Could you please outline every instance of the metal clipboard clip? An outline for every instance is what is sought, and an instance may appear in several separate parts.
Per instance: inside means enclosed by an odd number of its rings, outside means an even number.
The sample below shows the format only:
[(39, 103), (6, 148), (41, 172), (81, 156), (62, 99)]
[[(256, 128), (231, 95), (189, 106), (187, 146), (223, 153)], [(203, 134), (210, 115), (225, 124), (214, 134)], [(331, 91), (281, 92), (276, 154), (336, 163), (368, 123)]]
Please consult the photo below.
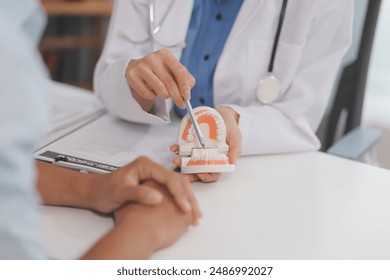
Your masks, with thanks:
[(75, 157), (73, 157), (65, 155), (59, 155), (54, 158), (54, 160), (52, 164), (63, 167), (75, 170), (77, 170), (83, 173), (92, 173), (103, 174), (110, 173), (118, 169), (119, 167), (107, 164), (96, 162)]

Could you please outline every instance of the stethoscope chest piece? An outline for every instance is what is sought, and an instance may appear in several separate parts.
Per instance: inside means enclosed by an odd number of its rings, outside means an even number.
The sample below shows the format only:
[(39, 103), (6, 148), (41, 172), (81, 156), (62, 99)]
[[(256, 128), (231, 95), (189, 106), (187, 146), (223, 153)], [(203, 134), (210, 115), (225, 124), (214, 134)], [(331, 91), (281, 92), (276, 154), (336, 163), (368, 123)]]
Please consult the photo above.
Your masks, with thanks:
[(258, 100), (264, 104), (270, 104), (274, 102), (280, 97), (281, 89), (281, 84), (279, 80), (273, 75), (272, 74), (268, 74), (265, 78), (260, 81), (257, 91), (257, 96)]
[(258, 100), (264, 104), (271, 104), (279, 99), (281, 95), (281, 84), (280, 80), (273, 75), (274, 63), (280, 36), (282, 29), (284, 19), (287, 6), (288, 0), (283, 0), (283, 2), (279, 17), (279, 20), (275, 36), (270, 60), (268, 68), (268, 75), (260, 81), (256, 93)]

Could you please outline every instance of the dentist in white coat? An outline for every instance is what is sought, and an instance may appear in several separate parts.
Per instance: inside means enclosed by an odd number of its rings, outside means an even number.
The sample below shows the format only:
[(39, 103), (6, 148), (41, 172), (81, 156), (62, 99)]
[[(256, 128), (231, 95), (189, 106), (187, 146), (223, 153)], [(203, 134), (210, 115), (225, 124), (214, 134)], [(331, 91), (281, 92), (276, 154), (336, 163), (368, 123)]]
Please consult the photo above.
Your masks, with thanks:
[[(216, 107), (225, 119), (230, 147), (229, 158), (233, 163), (240, 154), (245, 155), (313, 151), (319, 149), (320, 143), (315, 134), (325, 111), (336, 75), (342, 59), (350, 45), (352, 33), (353, 0), (140, 0), (118, 0), (115, 4), (105, 48), (95, 70), (94, 81), (95, 90), (110, 113), (128, 121), (151, 124), (165, 124), (170, 122), (170, 113), (172, 106), (179, 115), (183, 114), (183, 98), (190, 98), (194, 107), (204, 105)], [(258, 88), (265, 83), (270, 95), (262, 98)], [(268, 84), (270, 75), (277, 84)], [(204, 182), (216, 179), (203, 177)], [(273, 45), (277, 48), (273, 54)]]

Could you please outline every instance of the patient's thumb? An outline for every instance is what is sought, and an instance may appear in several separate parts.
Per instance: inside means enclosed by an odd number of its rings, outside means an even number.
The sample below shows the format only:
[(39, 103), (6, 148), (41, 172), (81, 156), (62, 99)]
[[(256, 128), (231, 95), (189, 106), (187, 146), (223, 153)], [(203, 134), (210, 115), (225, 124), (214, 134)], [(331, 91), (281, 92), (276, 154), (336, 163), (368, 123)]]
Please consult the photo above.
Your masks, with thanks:
[(155, 205), (161, 203), (163, 199), (163, 195), (157, 190), (148, 186), (144, 185), (141, 185), (137, 187), (136, 186), (137, 192), (135, 199), (135, 200), (143, 204), (151, 205)]

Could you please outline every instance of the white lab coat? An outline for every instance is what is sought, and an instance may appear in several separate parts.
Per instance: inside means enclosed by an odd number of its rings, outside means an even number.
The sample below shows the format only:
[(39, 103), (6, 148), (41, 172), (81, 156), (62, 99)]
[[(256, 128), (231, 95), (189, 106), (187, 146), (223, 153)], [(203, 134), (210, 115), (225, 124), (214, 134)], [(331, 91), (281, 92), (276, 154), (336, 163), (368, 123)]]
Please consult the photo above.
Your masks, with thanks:
[[(216, 106), (224, 104), (233, 108), (240, 115), (239, 124), (243, 137), (243, 155), (309, 151), (317, 150), (321, 145), (315, 134), (330, 98), (332, 85), (343, 57), (350, 45), (352, 33), (353, 0), (289, 0), (274, 66), (274, 73), (282, 82), (282, 99), (271, 105), (264, 105), (256, 99), (256, 90), (260, 80), (266, 75), (279, 16), (282, 0), (245, 0), (233, 26), (218, 63), (214, 76), (214, 102)], [(149, 37), (149, 0), (120, 0), (116, 2), (105, 47), (95, 71), (94, 82), (95, 90), (109, 112), (128, 121), (153, 124), (169, 123), (172, 104), (170, 100), (157, 100), (153, 114), (146, 113), (133, 98), (125, 77), (125, 70), (129, 60), (142, 57), (162, 47)], [(193, 0), (175, 0), (172, 9), (168, 14), (157, 36), (159, 42), (165, 45), (172, 45), (185, 40), (193, 6)], [(171, 0), (155, 0), (156, 22), (160, 22)], [(176, 47), (170, 50), (180, 60), (181, 49)], [(140, 43), (132, 43), (129, 38), (133, 41), (145, 41)]]

